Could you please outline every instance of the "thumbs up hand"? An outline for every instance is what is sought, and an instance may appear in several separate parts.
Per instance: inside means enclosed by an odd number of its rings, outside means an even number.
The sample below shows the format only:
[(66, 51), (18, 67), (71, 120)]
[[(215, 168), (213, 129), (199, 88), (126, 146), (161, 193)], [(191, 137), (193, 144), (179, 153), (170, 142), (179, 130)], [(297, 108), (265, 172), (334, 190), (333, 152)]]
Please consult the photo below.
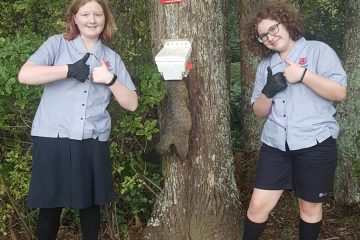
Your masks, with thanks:
[(114, 76), (108, 69), (104, 60), (102, 59), (100, 60), (101, 66), (93, 68), (92, 75), (93, 81), (95, 83), (108, 84), (112, 79)]
[(304, 80), (301, 78), (305, 77), (302, 75), (305, 74), (304, 69), (304, 68), (289, 60), (290, 59), (285, 59), (285, 61), (288, 65), (284, 70), (284, 75), (289, 82), (291, 83), (295, 83)]
[(83, 58), (76, 62), (72, 64), (68, 64), (68, 67), (67, 78), (69, 78), (71, 77), (76, 79), (80, 81), (80, 82), (84, 82), (87, 78), (89, 75), (90, 70), (89, 65), (86, 64), (86, 62), (90, 56), (90, 53), (86, 53), (86, 54)]
[(272, 72), (272, 70), (270, 66), (267, 67), (268, 74), (267, 78), (267, 82), (262, 91), (262, 92), (265, 96), (269, 98), (273, 98), (276, 94), (282, 91), (287, 88), (287, 83), (285, 77), (284, 77), (282, 72), (279, 72), (273, 75)]

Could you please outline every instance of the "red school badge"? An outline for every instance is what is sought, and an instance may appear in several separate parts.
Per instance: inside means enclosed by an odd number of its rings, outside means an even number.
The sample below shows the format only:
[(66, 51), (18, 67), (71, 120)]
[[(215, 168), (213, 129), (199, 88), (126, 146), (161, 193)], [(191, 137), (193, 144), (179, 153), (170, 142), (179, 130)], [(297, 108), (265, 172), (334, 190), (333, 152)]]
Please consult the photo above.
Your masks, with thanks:
[(110, 61), (104, 60), (105, 64), (107, 68), (111, 67), (111, 62)]
[(306, 57), (301, 58), (299, 59), (299, 63), (300, 65), (304, 65), (307, 64), (307, 60)]

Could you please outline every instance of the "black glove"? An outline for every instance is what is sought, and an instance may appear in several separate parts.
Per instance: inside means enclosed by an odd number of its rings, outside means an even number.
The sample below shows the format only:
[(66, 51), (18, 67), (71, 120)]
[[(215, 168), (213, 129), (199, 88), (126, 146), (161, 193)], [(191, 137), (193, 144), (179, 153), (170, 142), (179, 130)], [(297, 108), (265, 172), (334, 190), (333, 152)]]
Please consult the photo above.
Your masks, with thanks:
[(267, 82), (262, 91), (262, 92), (265, 96), (269, 98), (273, 98), (276, 94), (282, 91), (287, 88), (287, 82), (282, 72), (279, 72), (274, 75), (272, 75), (272, 71), (270, 66), (267, 67), (268, 74), (267, 78)]
[(71, 77), (83, 82), (86, 80), (89, 75), (90, 70), (89, 65), (85, 64), (88, 59), (90, 55), (90, 53), (87, 53), (83, 58), (76, 62), (72, 64), (68, 64), (68, 71), (67, 76), (68, 78)]

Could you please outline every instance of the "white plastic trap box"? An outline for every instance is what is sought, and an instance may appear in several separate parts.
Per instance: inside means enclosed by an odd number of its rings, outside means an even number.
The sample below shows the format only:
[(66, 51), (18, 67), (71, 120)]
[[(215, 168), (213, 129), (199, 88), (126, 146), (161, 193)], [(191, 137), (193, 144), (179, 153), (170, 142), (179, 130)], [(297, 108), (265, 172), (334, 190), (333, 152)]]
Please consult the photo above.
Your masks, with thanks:
[(192, 49), (190, 40), (186, 39), (166, 39), (163, 47), (160, 51), (155, 57), (155, 60), (159, 71), (162, 75), (165, 80), (182, 80), (182, 78), (187, 76), (192, 66), (189, 61)]

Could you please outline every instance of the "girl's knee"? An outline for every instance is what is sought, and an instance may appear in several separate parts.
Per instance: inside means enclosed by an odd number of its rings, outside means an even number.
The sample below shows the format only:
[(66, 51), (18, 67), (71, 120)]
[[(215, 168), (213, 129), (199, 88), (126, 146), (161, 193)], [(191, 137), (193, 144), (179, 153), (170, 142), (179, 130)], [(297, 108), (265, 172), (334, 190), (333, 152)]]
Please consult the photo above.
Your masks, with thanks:
[(301, 217), (304, 221), (312, 223), (313, 222), (317, 222), (321, 220), (322, 218), (322, 203), (316, 203), (308, 202), (303, 200), (299, 200), (300, 214)]

